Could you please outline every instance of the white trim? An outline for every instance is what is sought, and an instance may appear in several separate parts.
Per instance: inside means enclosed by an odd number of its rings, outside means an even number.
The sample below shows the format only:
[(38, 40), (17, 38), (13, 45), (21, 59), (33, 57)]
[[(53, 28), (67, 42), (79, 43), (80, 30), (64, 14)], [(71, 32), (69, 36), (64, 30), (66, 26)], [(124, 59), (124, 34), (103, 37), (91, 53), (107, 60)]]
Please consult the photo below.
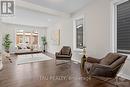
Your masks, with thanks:
[(114, 5), (118, 5), (123, 3), (127, 1), (130, 1), (128, 0), (114, 0), (112, 2)]
[(16, 38), (17, 34), (16, 36), (17, 32), (17, 28), (16, 30), (15, 28), (15, 51), (17, 47), (16, 46), (17, 46), (16, 43)]
[(2, 34), (0, 32), (0, 53), (2, 53)]
[(76, 62), (80, 63), (82, 62), (73, 58), (71, 59)]
[(48, 8), (46, 8), (46, 7), (34, 4), (24, 1), (20, 0), (16, 0), (16, 6), (28, 9), (41, 12), (44, 13), (45, 13), (58, 16), (63, 16), (70, 17), (70, 14), (63, 12), (55, 10)]
[(117, 52), (117, 5), (118, 5), (127, 1), (129, 0), (113, 0), (111, 3), (111, 11), (112, 15), (111, 20), (112, 18), (111, 23), (111, 35), (112, 33), (111, 42), (111, 48), (112, 52)]
[(119, 73), (118, 75), (117, 73), (117, 76), (130, 80), (130, 76), (123, 73)]

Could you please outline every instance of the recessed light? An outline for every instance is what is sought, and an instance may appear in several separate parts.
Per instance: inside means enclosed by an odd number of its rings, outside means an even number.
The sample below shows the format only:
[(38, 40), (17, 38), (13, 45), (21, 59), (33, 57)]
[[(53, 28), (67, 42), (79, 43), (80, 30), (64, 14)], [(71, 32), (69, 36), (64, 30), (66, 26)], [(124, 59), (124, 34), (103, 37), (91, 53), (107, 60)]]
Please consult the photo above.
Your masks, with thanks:
[(55, 2), (63, 2), (63, 0), (50, 0), (48, 1)]
[(51, 22), (53, 20), (49, 19), (48, 18), (48, 22)]

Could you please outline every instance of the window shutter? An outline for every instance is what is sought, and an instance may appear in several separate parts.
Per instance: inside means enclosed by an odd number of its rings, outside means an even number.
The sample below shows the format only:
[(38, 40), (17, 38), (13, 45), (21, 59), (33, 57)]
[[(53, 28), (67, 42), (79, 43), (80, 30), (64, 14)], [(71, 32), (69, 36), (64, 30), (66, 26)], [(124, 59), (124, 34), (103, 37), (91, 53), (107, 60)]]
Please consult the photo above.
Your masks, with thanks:
[(124, 3), (117, 6), (117, 51), (119, 52), (126, 53), (130, 53), (130, 1), (128, 1)]

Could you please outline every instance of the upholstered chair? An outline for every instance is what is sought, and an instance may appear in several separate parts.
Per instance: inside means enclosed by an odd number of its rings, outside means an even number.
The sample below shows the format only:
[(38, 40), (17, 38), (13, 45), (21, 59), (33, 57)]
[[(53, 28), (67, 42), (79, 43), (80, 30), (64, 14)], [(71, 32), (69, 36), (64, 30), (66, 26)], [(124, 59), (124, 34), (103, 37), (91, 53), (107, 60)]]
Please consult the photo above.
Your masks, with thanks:
[(95, 58), (89, 57), (87, 58), (87, 62), (85, 64), (85, 68), (89, 73), (89, 75), (94, 76), (99, 76), (106, 77), (115, 78), (123, 65), (124, 64), (127, 57), (127, 56), (116, 53), (108, 53), (105, 57), (100, 59), (101, 58)]
[(63, 48), (59, 51), (61, 52), (56, 52), (55, 54), (56, 60), (71, 60), (72, 55), (71, 48), (68, 46), (63, 46)]

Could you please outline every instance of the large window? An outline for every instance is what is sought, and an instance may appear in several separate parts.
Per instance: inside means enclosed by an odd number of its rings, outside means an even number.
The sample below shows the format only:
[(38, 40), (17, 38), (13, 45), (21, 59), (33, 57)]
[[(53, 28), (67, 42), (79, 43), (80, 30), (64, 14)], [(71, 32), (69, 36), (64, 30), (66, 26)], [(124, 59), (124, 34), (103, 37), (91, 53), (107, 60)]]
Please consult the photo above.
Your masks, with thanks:
[(17, 46), (21, 44), (27, 44), (35, 46), (38, 46), (38, 33), (36, 32), (17, 32), (16, 35), (16, 44)]
[(130, 53), (130, 1), (127, 1), (118, 5), (117, 6), (117, 52), (124, 53)]
[[(82, 49), (83, 47), (83, 24), (77, 24), (76, 29), (76, 37), (77, 35), (76, 40), (77, 44), (76, 42), (76, 48)], [(82, 21), (82, 20), (81, 19), (81, 21)]]
[(74, 40), (73, 44), (74, 48), (73, 46), (74, 50), (82, 50), (84, 43), (84, 36), (83, 38), (84, 34), (83, 35), (84, 31), (83, 33), (84, 29), (84, 18), (82, 17), (78, 17), (80, 18), (75, 18), (74, 21), (74, 25), (73, 36), (74, 34), (73, 40)]

